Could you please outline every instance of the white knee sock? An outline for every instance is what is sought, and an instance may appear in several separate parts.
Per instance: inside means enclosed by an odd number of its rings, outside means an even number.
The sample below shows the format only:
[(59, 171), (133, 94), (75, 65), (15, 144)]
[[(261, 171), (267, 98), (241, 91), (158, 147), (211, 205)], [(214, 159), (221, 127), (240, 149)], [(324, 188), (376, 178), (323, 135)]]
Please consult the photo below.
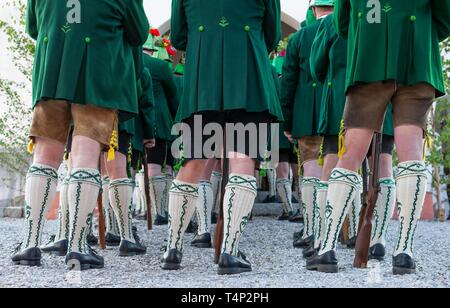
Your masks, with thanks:
[(168, 250), (175, 249), (182, 251), (183, 249), (183, 240), (184, 234), (191, 220), (196, 208), (196, 204), (198, 196), (198, 188), (197, 184), (191, 184), (175, 180), (174, 179), (169, 194), (169, 229)]
[(293, 190), (293, 194), (296, 199), (300, 204), (301, 202), (300, 189), (299, 178), (294, 178), (293, 181), (294, 188)]
[(47, 213), (56, 193), (57, 181), (58, 177), (57, 170), (51, 167), (39, 164), (33, 164), (30, 168), (27, 175), (25, 191), (25, 201), (26, 205), (25, 210), (25, 236), (21, 248), (22, 250), (30, 248), (38, 247), (41, 245), (42, 235)]
[(333, 172), (329, 181), (326, 210), (326, 225), (324, 239), (321, 245), (320, 255), (336, 249), (339, 235), (346, 216), (358, 191), (361, 189), (361, 177), (356, 173), (347, 169), (336, 168)]
[(212, 173), (211, 180), (210, 180), (212, 185), (214, 202), (214, 211), (217, 215), (218, 214), (220, 210), (220, 206), (221, 194), (220, 196), (221, 191), (222, 179), (222, 174), (219, 172), (215, 171), (213, 172)]
[(106, 232), (118, 236), (120, 235), (120, 232), (118, 222), (114, 210), (111, 205), (109, 194), (110, 186), (110, 181), (109, 177), (103, 177), (102, 182), (102, 203), (104, 211), (105, 220), (106, 226)]
[(350, 239), (357, 237), (359, 228), (360, 216), (362, 205), (362, 201), (361, 197), (362, 193), (362, 189), (359, 189), (356, 193), (355, 197), (353, 201), (348, 215), (349, 219), (349, 234), (348, 234)]
[(427, 172), (425, 162), (421, 161), (410, 161), (398, 164), (397, 183), (397, 195), (399, 219), (400, 224), (399, 237), (397, 244), (394, 251), (394, 256), (404, 253), (413, 256), (414, 237), (418, 222), (420, 219), (425, 198), (427, 183)]
[(292, 184), (290, 180), (288, 179), (278, 179), (277, 182), (277, 191), (282, 200), (282, 204), (283, 212), (285, 213), (289, 213), (293, 211), (292, 198)]
[(101, 185), (101, 176), (98, 170), (92, 169), (73, 169), (70, 176), (68, 191), (68, 197), (70, 213), (70, 224), (71, 224), (69, 240), (69, 252), (75, 252), (83, 254), (88, 254), (86, 239), (89, 231), (89, 227), (92, 222), (93, 214), (96, 207)]
[(241, 237), (250, 218), (252, 210), (257, 193), (256, 178), (252, 176), (236, 174), (230, 174), (230, 178), (226, 188), (224, 200), (224, 232), (222, 248), (222, 253), (226, 253), (232, 255), (237, 256), (239, 252), (239, 245)]
[(147, 204), (145, 194), (145, 183), (143, 170), (136, 175), (136, 182), (138, 187), (139, 199), (139, 204), (138, 202), (139, 208), (139, 212), (141, 213), (145, 213), (147, 210)]
[(70, 228), (69, 214), (68, 197), (68, 186), (70, 178), (68, 175), (62, 181), (60, 188), (59, 209), (59, 227), (58, 232), (55, 239), (55, 242), (58, 242), (62, 240), (68, 240)]
[(267, 169), (267, 173), (269, 188), (269, 196), (276, 196), (276, 170), (274, 169)]
[(163, 217), (165, 216), (165, 211), (164, 211), (166, 200), (165, 192), (166, 188), (166, 176), (154, 176), (156, 177), (151, 177), (149, 182), (150, 184), (150, 194), (151, 202), (154, 208), (156, 214)]
[(314, 248), (319, 250), (320, 245), (324, 238), (325, 223), (326, 219), (325, 216), (326, 206), (326, 202), (328, 190), (328, 182), (321, 181), (318, 186), (317, 191), (317, 195), (318, 213), (315, 214), (319, 216), (318, 217), (316, 226), (315, 237)]
[(174, 178), (172, 175), (168, 174), (166, 176), (166, 184), (164, 192), (164, 205), (163, 209), (164, 217), (168, 217), (169, 207), (169, 192), (171, 188)]
[(109, 195), (111, 207), (112, 207), (119, 223), (119, 227), (121, 239), (134, 243), (135, 241), (133, 236), (132, 227), (131, 206), (132, 202), (133, 186), (132, 182), (129, 178), (120, 179), (112, 180), (109, 186)]
[(213, 206), (213, 191), (211, 182), (207, 181), (201, 181), (198, 186), (198, 199), (196, 205), (196, 209), (198, 225), (198, 234), (201, 235), (208, 233), (211, 233), (211, 214)]
[(395, 180), (391, 178), (384, 178), (380, 180), (380, 184), (381, 190), (379, 194), (374, 214), (374, 221), (370, 246), (372, 247), (376, 244), (381, 244), (386, 247), (386, 233), (389, 223), (392, 219), (395, 206), (396, 202), (396, 187)]
[(314, 211), (317, 201), (317, 189), (316, 191), (317, 186), (320, 181), (318, 178), (310, 177), (303, 177), (302, 182), (301, 189), (302, 189), (301, 193), (302, 197), (302, 207), (304, 218), (304, 231), (303, 240), (314, 235), (315, 219)]

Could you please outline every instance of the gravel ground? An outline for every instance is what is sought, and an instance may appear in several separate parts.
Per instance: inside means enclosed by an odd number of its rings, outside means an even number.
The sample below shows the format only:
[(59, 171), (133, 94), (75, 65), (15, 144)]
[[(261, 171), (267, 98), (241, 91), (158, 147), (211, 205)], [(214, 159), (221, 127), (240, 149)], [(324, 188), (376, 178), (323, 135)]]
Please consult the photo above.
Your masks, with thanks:
[[(213, 250), (199, 250), (189, 247), (190, 235), (186, 237), (187, 242), (183, 263), (184, 268), (177, 272), (165, 272), (160, 269), (161, 248), (166, 234), (166, 227), (157, 227), (150, 233), (145, 233), (145, 223), (137, 223), (144, 244), (149, 247), (148, 255), (129, 259), (119, 258), (116, 250), (108, 250), (100, 253), (105, 257), (106, 269), (80, 273), (70, 273), (66, 271), (63, 258), (45, 256), (42, 268), (25, 268), (12, 265), (9, 257), (14, 247), (20, 240), (22, 222), (20, 220), (0, 219), (0, 233), (2, 237), (0, 241), (0, 287), (170, 287), (203, 287), (250, 288), (268, 287), (272, 288), (297, 287), (426, 287), (450, 287), (450, 223), (420, 223), (416, 239), (416, 258), (418, 262), (418, 274), (395, 278), (391, 273), (391, 257), (382, 263), (376, 262), (370, 263), (370, 268), (366, 270), (352, 269), (353, 252), (343, 248), (339, 249), (340, 274), (322, 274), (305, 271), (305, 262), (301, 257), (301, 250), (292, 249), (292, 234), (296, 229), (296, 225), (276, 221), (270, 218), (257, 218), (248, 227), (241, 249), (246, 253), (254, 268), (254, 272), (240, 276), (222, 277), (216, 276), (216, 268), (212, 261)], [(392, 244), (398, 225), (396, 221), (390, 226), (388, 251), (392, 251)], [(56, 224), (52, 222), (46, 226), (46, 238), (56, 230)]]

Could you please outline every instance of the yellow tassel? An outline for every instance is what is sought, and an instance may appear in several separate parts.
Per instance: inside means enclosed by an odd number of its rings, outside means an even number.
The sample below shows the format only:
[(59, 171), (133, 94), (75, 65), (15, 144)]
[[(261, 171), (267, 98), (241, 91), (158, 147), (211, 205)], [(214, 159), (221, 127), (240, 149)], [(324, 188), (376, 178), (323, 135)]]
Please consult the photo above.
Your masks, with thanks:
[(347, 152), (347, 150), (345, 146), (344, 128), (345, 127), (344, 120), (341, 121), (341, 126), (338, 141), (338, 150), (339, 148), (338, 154), (339, 158), (342, 158), (345, 153)]
[(31, 139), (30, 139), (27, 147), (27, 151), (31, 154), (33, 154), (35, 145), (33, 140)]
[(426, 158), (426, 148), (427, 146), (429, 150), (432, 150), (432, 146), (433, 146), (432, 140), (428, 132), (426, 132), (425, 135), (425, 139), (423, 149), (423, 160), (427, 159)]
[(323, 142), (321, 145), (318, 161), (318, 165), (323, 167), (324, 165), (323, 147)]
[(108, 152), (108, 156), (107, 158), (108, 162), (111, 161), (115, 160), (115, 151), (118, 147), (118, 134), (116, 130), (113, 130), (110, 141), (110, 147)]

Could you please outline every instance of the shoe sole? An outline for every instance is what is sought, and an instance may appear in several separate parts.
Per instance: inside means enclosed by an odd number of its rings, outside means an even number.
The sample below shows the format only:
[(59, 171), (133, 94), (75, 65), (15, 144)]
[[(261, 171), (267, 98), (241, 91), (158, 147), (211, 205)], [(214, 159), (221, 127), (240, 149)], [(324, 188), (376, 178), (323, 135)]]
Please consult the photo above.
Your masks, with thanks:
[(396, 275), (405, 275), (414, 274), (416, 273), (416, 269), (409, 269), (405, 268), (395, 267), (393, 269), (393, 274)]
[[(68, 266), (67, 269), (70, 271), (76, 271), (74, 270), (83, 271), (99, 269), (103, 269), (104, 267), (104, 265), (98, 265), (84, 264), (79, 268), (75, 268), (77, 267), (74, 263), (72, 266)], [(73, 260), (76, 261), (78, 260)]]
[(146, 252), (119, 252), (119, 257), (130, 257), (144, 255), (148, 252), (144, 251)]
[(168, 225), (168, 222), (163, 223), (159, 223), (155, 222), (152, 224), (155, 226), (163, 226)]
[(46, 251), (42, 250), (43, 253), (46, 254), (57, 257), (63, 257), (67, 255), (67, 252), (55, 251)]
[(167, 263), (163, 263), (161, 267), (163, 270), (167, 270), (172, 271), (178, 270), (182, 267), (181, 266), (180, 264)]
[(19, 266), (36, 267), (40, 267), (41, 265), (41, 260), (23, 260), (19, 261), (15, 261), (14, 264)]
[(108, 243), (107, 241), (106, 246), (109, 247), (119, 247), (120, 245), (120, 243)]
[(219, 268), (218, 271), (218, 275), (237, 275), (239, 274), (251, 272), (252, 271), (251, 267), (250, 269), (240, 268)]
[(213, 248), (212, 244), (210, 243), (198, 243), (194, 244), (191, 244), (192, 247), (202, 249), (208, 249)]
[(322, 273), (338, 273), (339, 271), (338, 266), (336, 265), (317, 265), (313, 266), (307, 266), (307, 270), (312, 271), (316, 271)]

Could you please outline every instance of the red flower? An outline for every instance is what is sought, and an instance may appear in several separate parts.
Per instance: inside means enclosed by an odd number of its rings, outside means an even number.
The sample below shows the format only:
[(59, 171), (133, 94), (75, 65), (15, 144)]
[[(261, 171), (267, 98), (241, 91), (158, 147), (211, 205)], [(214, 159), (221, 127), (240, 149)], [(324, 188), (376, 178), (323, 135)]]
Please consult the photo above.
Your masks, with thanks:
[(171, 56), (175, 56), (177, 52), (176, 51), (172, 46), (167, 46), (166, 49), (169, 55)]
[(150, 30), (150, 34), (152, 34), (154, 36), (159, 37), (160, 35), (160, 33), (158, 29), (156, 28), (154, 28)]

